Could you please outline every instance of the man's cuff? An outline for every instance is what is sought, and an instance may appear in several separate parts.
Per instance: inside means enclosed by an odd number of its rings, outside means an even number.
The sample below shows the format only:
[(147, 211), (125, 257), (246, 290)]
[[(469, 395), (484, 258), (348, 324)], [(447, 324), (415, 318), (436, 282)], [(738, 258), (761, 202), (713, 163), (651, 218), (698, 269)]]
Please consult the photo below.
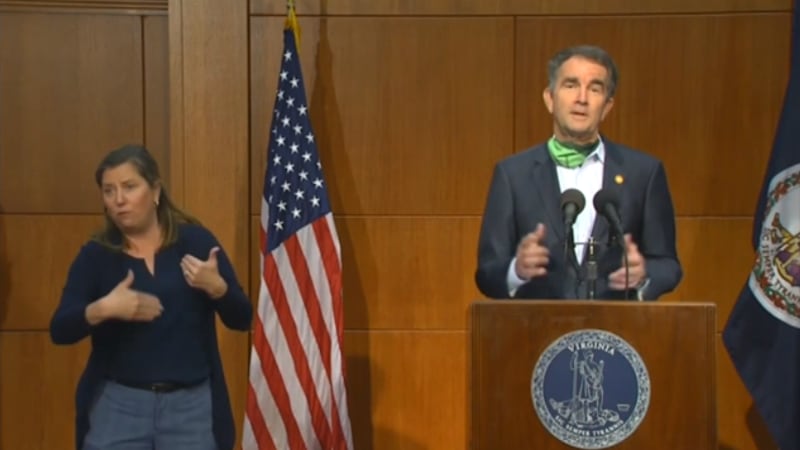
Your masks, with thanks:
[(650, 284), (651, 281), (649, 277), (644, 279), (635, 287), (637, 294), (637, 300), (642, 301), (646, 298), (645, 297), (646, 290)]
[(506, 281), (509, 294), (509, 297), (513, 297), (520, 286), (521, 286), (529, 280), (524, 280), (519, 278), (516, 273), (515, 267), (516, 263), (516, 256), (511, 261), (508, 268)]

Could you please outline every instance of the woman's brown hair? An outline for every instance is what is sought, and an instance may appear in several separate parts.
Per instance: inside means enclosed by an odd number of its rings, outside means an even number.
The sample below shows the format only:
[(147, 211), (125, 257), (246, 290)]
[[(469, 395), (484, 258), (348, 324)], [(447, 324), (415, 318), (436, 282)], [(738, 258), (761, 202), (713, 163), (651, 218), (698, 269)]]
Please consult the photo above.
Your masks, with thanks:
[[(136, 169), (139, 175), (143, 177), (151, 188), (161, 187), (157, 205), (157, 215), (158, 223), (161, 228), (163, 238), (162, 247), (168, 246), (176, 242), (178, 238), (178, 229), (181, 224), (200, 224), (197, 219), (175, 206), (169, 197), (161, 180), (158, 164), (146, 148), (139, 145), (126, 145), (108, 153), (100, 163), (95, 172), (95, 179), (98, 187), (102, 187), (102, 177), (106, 170), (114, 168), (126, 163), (132, 164)], [(121, 251), (125, 246), (125, 240), (121, 231), (106, 213), (104, 228), (93, 235), (92, 239), (107, 247)]]

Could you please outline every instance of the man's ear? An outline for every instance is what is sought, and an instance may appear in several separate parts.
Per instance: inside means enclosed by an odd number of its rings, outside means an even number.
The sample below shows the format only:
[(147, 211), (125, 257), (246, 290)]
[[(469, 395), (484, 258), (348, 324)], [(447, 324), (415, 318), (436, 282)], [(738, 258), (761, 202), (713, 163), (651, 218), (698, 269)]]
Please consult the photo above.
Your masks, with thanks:
[(548, 111), (552, 114), (553, 112), (553, 101), (552, 92), (549, 87), (545, 87), (542, 94), (544, 103)]
[(611, 97), (606, 102), (603, 108), (603, 110), (601, 116), (601, 121), (604, 120), (607, 115), (611, 110), (613, 107), (614, 103), (614, 99), (615, 98)]

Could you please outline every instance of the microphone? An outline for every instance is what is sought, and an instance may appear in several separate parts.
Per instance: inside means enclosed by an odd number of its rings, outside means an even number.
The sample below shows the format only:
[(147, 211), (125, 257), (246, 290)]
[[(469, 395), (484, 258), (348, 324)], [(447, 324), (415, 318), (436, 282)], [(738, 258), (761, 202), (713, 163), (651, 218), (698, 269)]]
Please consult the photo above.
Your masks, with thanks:
[(624, 234), (619, 213), (619, 198), (618, 194), (615, 190), (604, 188), (597, 192), (593, 199), (594, 206), (597, 212), (606, 218), (615, 236), (617, 237), (620, 244), (624, 246)]
[(563, 191), (560, 201), (563, 219), (567, 238), (564, 243), (564, 256), (566, 260), (570, 262), (577, 273), (579, 272), (579, 265), (576, 257), (574, 253), (575, 241), (572, 227), (578, 215), (581, 213), (585, 206), (585, 197), (579, 190), (572, 188)]
[(561, 194), (561, 207), (564, 223), (566, 227), (570, 227), (574, 224), (577, 217), (585, 207), (585, 197), (579, 190), (572, 188), (565, 191)]
[(597, 192), (593, 199), (594, 206), (597, 212), (604, 216), (607, 220), (622, 249), (625, 279), (624, 299), (628, 301), (628, 295), (629, 291), (627, 288), (629, 277), (629, 271), (627, 253), (623, 230), (619, 213), (619, 199), (618, 192), (615, 190), (604, 188)]

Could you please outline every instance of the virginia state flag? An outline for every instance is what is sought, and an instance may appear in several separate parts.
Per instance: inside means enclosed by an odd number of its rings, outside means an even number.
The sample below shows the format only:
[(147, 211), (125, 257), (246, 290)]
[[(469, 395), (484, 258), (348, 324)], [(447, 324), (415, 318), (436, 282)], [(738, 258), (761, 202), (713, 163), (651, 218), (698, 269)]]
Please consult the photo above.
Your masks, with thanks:
[(723, 332), (723, 341), (735, 367), (752, 397), (757, 410), (763, 418), (772, 437), (782, 450), (800, 450), (800, 50), (798, 12), (795, 6), (793, 21), (790, 77), (768, 167), (754, 219), (753, 245), (757, 255), (753, 270), (733, 309)]

